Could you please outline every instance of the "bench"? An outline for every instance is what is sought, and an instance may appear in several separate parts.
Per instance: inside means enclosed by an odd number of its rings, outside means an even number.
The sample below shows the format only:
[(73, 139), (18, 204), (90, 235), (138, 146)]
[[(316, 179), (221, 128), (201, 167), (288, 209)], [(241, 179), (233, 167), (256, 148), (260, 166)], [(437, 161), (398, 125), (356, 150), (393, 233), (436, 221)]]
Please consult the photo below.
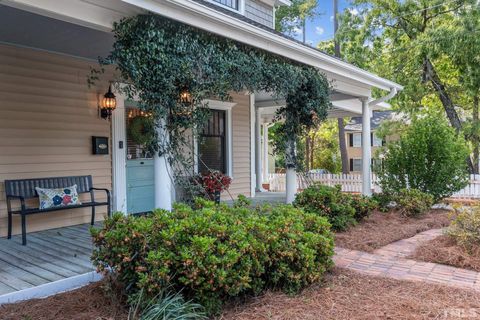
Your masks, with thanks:
[[(8, 215), (8, 239), (11, 239), (12, 231), (12, 218), (13, 214), (17, 214), (21, 216), (22, 237), (22, 244), (26, 246), (26, 215), (45, 213), (53, 211), (74, 209), (78, 208), (91, 207), (91, 226), (95, 221), (96, 206), (107, 206), (107, 212), (110, 217), (111, 213), (111, 197), (109, 189), (99, 188), (94, 188), (92, 184), (92, 175), (86, 176), (55, 177), (45, 178), (26, 179), (14, 180), (5, 180), (5, 186)], [(26, 207), (26, 200), (39, 197), (34, 187), (53, 189), (54, 188), (65, 188), (73, 185), (77, 185), (77, 190), (78, 194), (90, 193), (90, 201), (75, 205), (61, 206), (45, 209)], [(94, 192), (98, 190), (106, 192), (107, 198), (106, 202), (96, 202)], [(16, 200), (20, 202), (20, 210), (12, 210), (12, 200)]]

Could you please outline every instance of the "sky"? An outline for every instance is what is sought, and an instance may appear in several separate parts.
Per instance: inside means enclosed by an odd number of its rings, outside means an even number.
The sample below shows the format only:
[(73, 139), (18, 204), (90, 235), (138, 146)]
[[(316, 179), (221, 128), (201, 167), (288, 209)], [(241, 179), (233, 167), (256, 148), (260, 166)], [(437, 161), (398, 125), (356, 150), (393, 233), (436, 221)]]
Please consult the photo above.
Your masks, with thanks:
[[(315, 46), (321, 41), (329, 40), (333, 38), (333, 0), (318, 0), (318, 7), (317, 12), (320, 14), (312, 20), (307, 20), (306, 25), (306, 42), (314, 46)], [(349, 7), (349, 0), (338, 0), (339, 4), (339, 12), (343, 12), (347, 8)], [(301, 30), (297, 30), (295, 37), (296, 38), (301, 41), (303, 40), (303, 36)]]

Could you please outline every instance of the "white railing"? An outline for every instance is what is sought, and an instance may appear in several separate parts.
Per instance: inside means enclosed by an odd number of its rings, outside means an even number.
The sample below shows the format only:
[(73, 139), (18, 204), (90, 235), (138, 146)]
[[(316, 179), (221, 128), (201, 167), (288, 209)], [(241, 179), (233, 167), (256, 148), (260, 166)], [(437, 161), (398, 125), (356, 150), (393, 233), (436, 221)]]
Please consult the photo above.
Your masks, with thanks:
[[(342, 191), (360, 193), (362, 190), (362, 174), (329, 174), (311, 173), (306, 175), (300, 173), (297, 177), (297, 189), (301, 190), (307, 187), (311, 182), (318, 182), (330, 186), (341, 185)], [(474, 175), (472, 174), (468, 185), (463, 189), (453, 195), (452, 198), (463, 198), (468, 199), (475, 198), (480, 198), (480, 175)], [(279, 173), (269, 174), (270, 191), (277, 192), (285, 192), (285, 174)], [(377, 177), (372, 174), (372, 189), (376, 192), (380, 192), (381, 190), (377, 183)]]

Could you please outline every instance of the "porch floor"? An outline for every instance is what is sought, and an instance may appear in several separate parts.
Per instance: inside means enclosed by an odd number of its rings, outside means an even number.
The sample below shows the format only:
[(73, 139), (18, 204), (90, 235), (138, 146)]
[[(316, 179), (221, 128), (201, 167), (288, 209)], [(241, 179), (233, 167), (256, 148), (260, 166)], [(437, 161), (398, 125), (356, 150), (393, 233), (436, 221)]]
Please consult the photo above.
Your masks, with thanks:
[(285, 204), (286, 200), (286, 196), (285, 192), (256, 192), (255, 197), (251, 198), (250, 198), (252, 202), (254, 205), (259, 204), (269, 203), (272, 204)]
[[(26, 246), (21, 246), (21, 235), (14, 235), (12, 239), (0, 238), (0, 295), (38, 286), (44, 284), (87, 273), (95, 270), (90, 260), (93, 247), (89, 232), (89, 223), (73, 226), (28, 233)], [(102, 223), (96, 223), (97, 228)]]

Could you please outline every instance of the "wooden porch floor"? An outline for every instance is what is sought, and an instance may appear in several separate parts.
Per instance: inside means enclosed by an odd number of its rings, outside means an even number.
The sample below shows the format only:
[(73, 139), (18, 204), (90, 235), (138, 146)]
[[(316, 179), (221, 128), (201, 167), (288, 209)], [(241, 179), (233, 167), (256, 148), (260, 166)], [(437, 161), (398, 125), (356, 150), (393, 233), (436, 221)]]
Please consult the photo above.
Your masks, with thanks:
[[(74, 226), (27, 233), (27, 246), (21, 246), (21, 235), (12, 236), (12, 239), (0, 238), (0, 296), (9, 293), (37, 286), (94, 271), (90, 258), (93, 248), (89, 232), (90, 224), (83, 224)], [(101, 223), (97, 223), (98, 228)]]

